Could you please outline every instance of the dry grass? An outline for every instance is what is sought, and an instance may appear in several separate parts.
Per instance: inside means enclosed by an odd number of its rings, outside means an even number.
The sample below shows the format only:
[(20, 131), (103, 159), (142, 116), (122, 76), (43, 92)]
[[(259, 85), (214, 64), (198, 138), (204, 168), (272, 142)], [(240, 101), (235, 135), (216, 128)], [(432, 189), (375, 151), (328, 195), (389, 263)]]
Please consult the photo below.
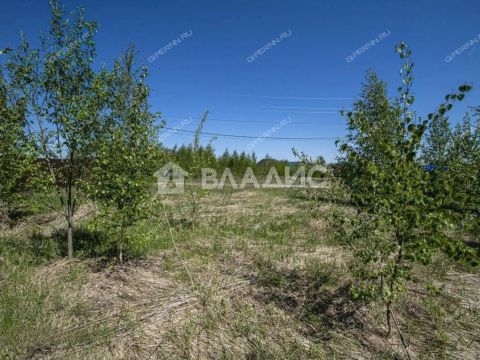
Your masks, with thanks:
[[(38, 230), (42, 235), (49, 236), (55, 231), (57, 231), (66, 227), (66, 218), (58, 212), (49, 211), (49, 212), (31, 215), (23, 218), (22, 221), (12, 224), (12, 226), (8, 226), (4, 223), (0, 223), (0, 236), (3, 237), (21, 233), (27, 231)], [(79, 207), (74, 216), (74, 221), (79, 221), (91, 215), (97, 211), (96, 206), (92, 203), (89, 202)]]
[[(189, 224), (189, 204), (186, 197), (169, 197), (167, 201), (168, 215), (179, 251), (167, 250), (118, 266), (99, 259), (70, 262), (59, 260), (37, 268), (34, 281), (46, 280), (52, 284), (60, 284), (63, 307), (52, 310), (54, 325), (50, 341), (44, 340), (45, 345), (27, 349), (31, 358), (68, 359), (310, 359), (328, 358), (347, 359), (392, 359), (405, 357), (398, 334), (386, 339), (382, 304), (365, 304), (352, 301), (349, 295), (348, 254), (340, 247), (327, 241), (324, 214), (326, 206), (281, 192), (248, 190), (239, 192), (210, 193), (200, 199), (200, 220), (193, 230)], [(453, 271), (451, 267), (446, 276), (446, 287), (443, 295), (434, 299), (412, 282), (413, 295), (405, 298), (395, 309), (399, 324), (409, 344), (409, 350), (415, 358), (440, 358), (475, 359), (480, 356), (479, 325), (480, 275)], [(187, 266), (194, 282), (191, 286), (183, 264)]]

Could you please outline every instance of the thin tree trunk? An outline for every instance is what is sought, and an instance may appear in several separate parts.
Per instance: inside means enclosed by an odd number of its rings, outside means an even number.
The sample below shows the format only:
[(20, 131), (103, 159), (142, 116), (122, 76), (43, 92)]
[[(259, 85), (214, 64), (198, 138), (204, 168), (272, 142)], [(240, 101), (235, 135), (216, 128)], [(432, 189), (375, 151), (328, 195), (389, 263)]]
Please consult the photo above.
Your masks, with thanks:
[(68, 221), (67, 235), (67, 239), (68, 255), (69, 259), (73, 259), (73, 215), (69, 213), (67, 223)]
[[(397, 230), (395, 233), (398, 246), (398, 251), (395, 262), (393, 272), (391, 276), (389, 287), (390, 292), (390, 296), (393, 296), (395, 288), (395, 284), (397, 280), (399, 269), (403, 260), (404, 244), (403, 238)], [(390, 298), (386, 304), (387, 310), (386, 308), (387, 328), (388, 328), (387, 333), (388, 338), (391, 334), (391, 322), (392, 312), (391, 308), (392, 304), (392, 299)]]
[(124, 233), (124, 226), (122, 222), (122, 226), (120, 232), (120, 238), (118, 246), (119, 254), (118, 253), (118, 258), (120, 265), (123, 265), (123, 251)]
[(123, 244), (124, 243), (120, 242), (119, 247), (119, 261), (120, 265), (123, 265)]
[(67, 198), (67, 221), (68, 225), (67, 232), (67, 241), (68, 255), (69, 259), (73, 259), (73, 238), (74, 226), (73, 221), (74, 210), (73, 189), (71, 172), (70, 171), (66, 188)]
[(391, 318), (392, 314), (391, 307), (391, 302), (389, 301), (386, 306), (387, 309), (386, 310), (387, 328), (387, 332), (386, 337), (389, 338), (391, 334), (392, 327), (391, 326)]
[(11, 204), (7, 203), (7, 208), (5, 216), (6, 216), (6, 219), (9, 229), (12, 229), (14, 225), (14, 222), (11, 217), (12, 213), (11, 215), (12, 209)]

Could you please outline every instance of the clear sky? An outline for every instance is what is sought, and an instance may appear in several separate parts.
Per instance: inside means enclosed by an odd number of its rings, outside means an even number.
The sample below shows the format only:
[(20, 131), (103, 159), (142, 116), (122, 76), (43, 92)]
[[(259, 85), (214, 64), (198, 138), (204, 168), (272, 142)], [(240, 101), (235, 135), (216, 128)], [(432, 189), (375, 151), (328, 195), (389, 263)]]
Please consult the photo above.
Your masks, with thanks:
[[(205, 132), (258, 136), (265, 134), (275, 137), (332, 137), (345, 135), (345, 121), (338, 113), (341, 108), (349, 108), (357, 95), (366, 70), (371, 67), (387, 82), (392, 96), (398, 87), (400, 61), (394, 52), (394, 45), (400, 41), (408, 42), (414, 53), (416, 109), (419, 115), (425, 115), (434, 109), (448, 92), (465, 82), (472, 83), (474, 90), (457, 110), (452, 113), (451, 122), (457, 122), (469, 106), (480, 105), (480, 0), (452, 1), (384, 1), (244, 0), (240, 1), (222, 0), (159, 0), (63, 0), (68, 11), (78, 6), (85, 7), (87, 18), (100, 24), (96, 35), (98, 62), (110, 64), (131, 43), (136, 45), (140, 59), (149, 66), (152, 109), (161, 113), (168, 126), (194, 130), (197, 122), (183, 121), (191, 117), (197, 119), (206, 110), (211, 111), (205, 127)], [(29, 39), (37, 41), (40, 31), (48, 32), (50, 14), (47, 0), (2, 0), (0, 7), (0, 48), (17, 46), (19, 32), (24, 31)], [(274, 157), (292, 159), (292, 145), (313, 156), (323, 155), (330, 161), (335, 158), (336, 148), (332, 139), (310, 141), (266, 140), (251, 146), (259, 158), (268, 153)], [(219, 138), (213, 143), (219, 153), (226, 148), (247, 151), (252, 140)], [(191, 141), (191, 135), (176, 133), (164, 137), (167, 146)], [(363, 53), (347, 60), (353, 53), (383, 32), (389, 34)], [(189, 34), (180, 43), (163, 52), (151, 63), (147, 59), (184, 33)], [(447, 56), (466, 43), (475, 39), (479, 41), (462, 53), (445, 60)], [(275, 39), (281, 39), (262, 54), (254, 55), (255, 51)]]

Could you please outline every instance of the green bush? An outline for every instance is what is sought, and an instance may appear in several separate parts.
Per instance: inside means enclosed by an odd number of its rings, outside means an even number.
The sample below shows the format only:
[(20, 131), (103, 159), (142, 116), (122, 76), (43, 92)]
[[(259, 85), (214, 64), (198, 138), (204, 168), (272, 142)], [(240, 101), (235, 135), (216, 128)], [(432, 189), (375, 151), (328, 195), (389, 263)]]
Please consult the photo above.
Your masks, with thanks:
[(432, 173), (428, 172), (419, 160), (426, 131), (431, 124), (444, 116), (453, 107), (453, 103), (462, 100), (471, 88), (468, 84), (460, 86), (458, 92), (447, 95), (437, 111), (428, 115), (427, 119), (418, 118), (410, 109), (414, 101), (411, 89), (413, 78), (413, 64), (410, 59), (411, 53), (406, 44), (400, 43), (396, 49), (403, 62), (401, 70), (401, 84), (398, 98), (391, 100), (386, 97), (386, 85), (370, 73), (362, 90), (362, 98), (354, 104), (353, 111), (347, 113), (349, 132), (346, 141), (339, 146), (343, 156), (339, 173), (349, 199), (355, 210), (353, 214), (336, 214), (333, 226), (339, 239), (353, 254), (357, 261), (352, 269), (356, 280), (351, 290), (353, 295), (358, 298), (381, 299), (386, 306), (386, 316), (389, 335), (391, 330), (392, 304), (399, 295), (406, 292), (405, 282), (410, 279), (414, 263), (428, 264), (434, 255), (441, 251), (456, 260), (476, 262), (475, 253), (457, 237), (450, 234), (455, 223), (443, 205), (456, 197), (456, 187), (461, 187), (461, 181), (443, 189), (441, 197), (436, 190), (437, 184)]

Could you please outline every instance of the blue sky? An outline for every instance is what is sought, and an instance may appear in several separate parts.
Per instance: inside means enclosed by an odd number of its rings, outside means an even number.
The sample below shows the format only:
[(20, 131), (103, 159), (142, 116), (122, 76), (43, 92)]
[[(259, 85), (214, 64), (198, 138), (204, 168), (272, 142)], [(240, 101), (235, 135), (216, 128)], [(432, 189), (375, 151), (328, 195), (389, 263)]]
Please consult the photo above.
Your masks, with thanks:
[[(67, 0), (62, 2), (68, 10), (81, 6), (85, 8), (87, 18), (100, 24), (96, 35), (98, 62), (110, 64), (131, 42), (137, 46), (139, 58), (149, 66), (152, 110), (161, 112), (169, 127), (178, 126), (189, 117), (198, 118), (207, 109), (211, 112), (204, 130), (208, 132), (258, 136), (267, 133), (275, 137), (332, 137), (345, 135), (345, 121), (337, 112), (342, 108), (349, 108), (357, 95), (366, 70), (371, 67), (387, 82), (392, 96), (398, 87), (400, 61), (394, 52), (394, 45), (400, 41), (408, 42), (414, 53), (416, 109), (419, 115), (425, 115), (434, 109), (448, 92), (465, 82), (472, 84), (475, 89), (452, 114), (451, 121), (457, 122), (471, 105), (480, 105), (480, 0), (457, 1), (278, 1), (177, 0), (173, 1)], [(19, 31), (24, 31), (29, 39), (36, 40), (40, 31), (47, 32), (50, 14), (47, 0), (2, 0), (0, 16), (0, 48), (17, 45)], [(313, 156), (322, 155), (330, 161), (335, 158), (336, 150), (333, 139), (310, 141), (280, 141), (266, 140), (255, 145), (254, 150), (259, 158), (268, 153), (274, 157), (292, 159), (292, 146)], [(246, 151), (251, 140), (218, 138), (213, 144), (219, 153), (226, 148)], [(390, 34), (349, 63), (345, 59), (383, 31)], [(246, 58), (284, 32), (290, 34), (250, 62)], [(186, 32), (192, 34), (150, 63), (147, 59)], [(191, 135), (177, 133), (166, 137), (166, 146), (191, 142)], [(448, 62), (444, 58), (472, 39), (479, 39), (477, 43)], [(292, 119), (276, 131), (270, 131), (286, 118)], [(196, 120), (186, 125), (182, 129), (195, 130)]]

